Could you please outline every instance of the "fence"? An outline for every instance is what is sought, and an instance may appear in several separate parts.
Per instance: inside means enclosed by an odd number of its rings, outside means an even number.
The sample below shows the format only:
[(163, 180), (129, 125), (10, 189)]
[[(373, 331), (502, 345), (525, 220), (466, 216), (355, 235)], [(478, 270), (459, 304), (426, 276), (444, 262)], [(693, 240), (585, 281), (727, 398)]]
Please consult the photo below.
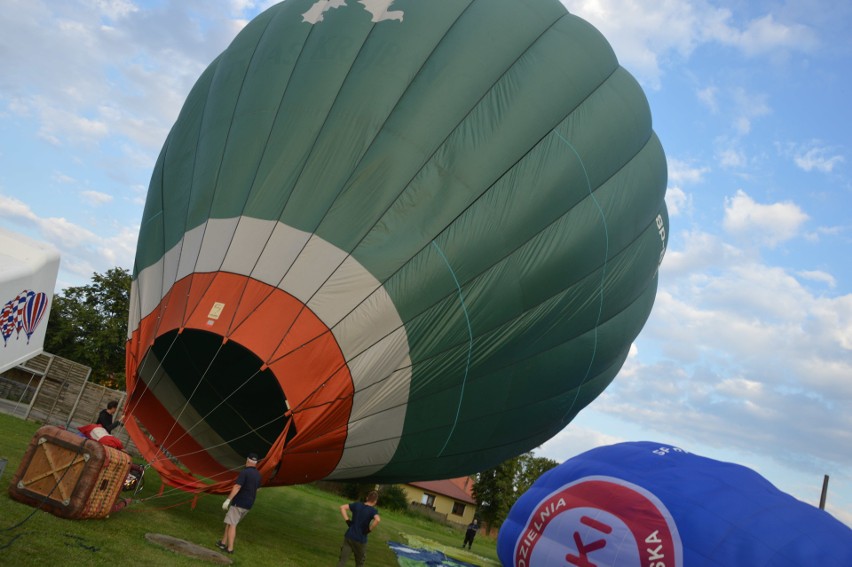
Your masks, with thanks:
[[(70, 429), (95, 422), (100, 411), (105, 408), (108, 402), (114, 400), (118, 402), (120, 415), (127, 393), (89, 382), (91, 371), (88, 367), (48, 353), (42, 353), (7, 371), (0, 378), (0, 411), (45, 424), (61, 426)], [(138, 451), (123, 428), (116, 428), (112, 434), (120, 439), (129, 453), (138, 455)]]

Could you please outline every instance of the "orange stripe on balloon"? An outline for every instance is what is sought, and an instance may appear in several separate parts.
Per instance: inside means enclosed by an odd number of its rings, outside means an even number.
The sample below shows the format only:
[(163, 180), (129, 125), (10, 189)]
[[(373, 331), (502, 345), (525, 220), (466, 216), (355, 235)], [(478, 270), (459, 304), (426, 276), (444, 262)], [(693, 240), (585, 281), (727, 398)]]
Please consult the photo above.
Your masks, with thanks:
[[(290, 405), (296, 434), (283, 449), (278, 476), (266, 481), (267, 485), (303, 483), (323, 478), (333, 471), (343, 452), (354, 390), (351, 375), (334, 336), (320, 319), (295, 297), (277, 288), (237, 274), (218, 272), (214, 274), (193, 274), (177, 282), (163, 298), (159, 306), (143, 319), (128, 343), (128, 388), (135, 384), (136, 364), (143, 359), (154, 338), (176, 328), (196, 329), (217, 334), (230, 341), (234, 341), (252, 352), (271, 369)], [(168, 421), (170, 427), (173, 420), (149, 392), (140, 398), (136, 414), (148, 429), (147, 420)], [(209, 461), (198, 470), (211, 471)], [(151, 424), (158, 432), (165, 426)], [(306, 450), (313, 456), (305, 457)]]

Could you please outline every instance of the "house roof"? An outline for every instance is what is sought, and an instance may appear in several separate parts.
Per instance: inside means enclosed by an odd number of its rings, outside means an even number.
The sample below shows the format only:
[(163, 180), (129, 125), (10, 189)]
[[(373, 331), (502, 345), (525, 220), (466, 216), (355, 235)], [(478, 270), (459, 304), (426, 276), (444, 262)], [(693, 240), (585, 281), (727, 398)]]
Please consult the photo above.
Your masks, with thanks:
[(458, 501), (476, 505), (476, 501), (471, 494), (472, 481), (465, 477), (458, 479), (453, 479), (432, 481), (412, 482), (407, 484), (421, 489), (451, 498)]

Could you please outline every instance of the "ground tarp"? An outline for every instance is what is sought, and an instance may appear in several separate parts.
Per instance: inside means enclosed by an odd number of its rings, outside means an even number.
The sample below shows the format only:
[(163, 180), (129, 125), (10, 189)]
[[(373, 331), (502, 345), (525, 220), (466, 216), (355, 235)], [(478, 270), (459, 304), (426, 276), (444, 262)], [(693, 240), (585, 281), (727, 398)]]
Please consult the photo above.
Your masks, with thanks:
[(452, 558), (440, 551), (415, 548), (396, 542), (389, 541), (388, 544), (397, 556), (400, 567), (419, 567), (423, 566), (436, 567), (476, 567), (475, 565)]

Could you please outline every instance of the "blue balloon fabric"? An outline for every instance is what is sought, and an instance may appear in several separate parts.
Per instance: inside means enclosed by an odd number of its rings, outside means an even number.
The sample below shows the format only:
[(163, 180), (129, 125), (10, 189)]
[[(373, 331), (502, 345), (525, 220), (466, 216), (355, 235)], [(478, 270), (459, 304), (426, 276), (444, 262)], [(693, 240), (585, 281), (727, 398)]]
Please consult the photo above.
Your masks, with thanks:
[(456, 559), (450, 557), (440, 551), (417, 548), (413, 548), (404, 544), (392, 541), (388, 541), (388, 545), (397, 556), (400, 566), (413, 567), (476, 567), (475, 565)]
[(543, 475), (513, 506), (498, 535), (498, 554), (503, 566), (528, 567), (741, 567), (852, 567), (852, 530), (828, 513), (785, 494), (753, 470), (742, 466), (702, 457), (668, 445), (651, 442), (630, 442), (597, 448), (573, 458)]

